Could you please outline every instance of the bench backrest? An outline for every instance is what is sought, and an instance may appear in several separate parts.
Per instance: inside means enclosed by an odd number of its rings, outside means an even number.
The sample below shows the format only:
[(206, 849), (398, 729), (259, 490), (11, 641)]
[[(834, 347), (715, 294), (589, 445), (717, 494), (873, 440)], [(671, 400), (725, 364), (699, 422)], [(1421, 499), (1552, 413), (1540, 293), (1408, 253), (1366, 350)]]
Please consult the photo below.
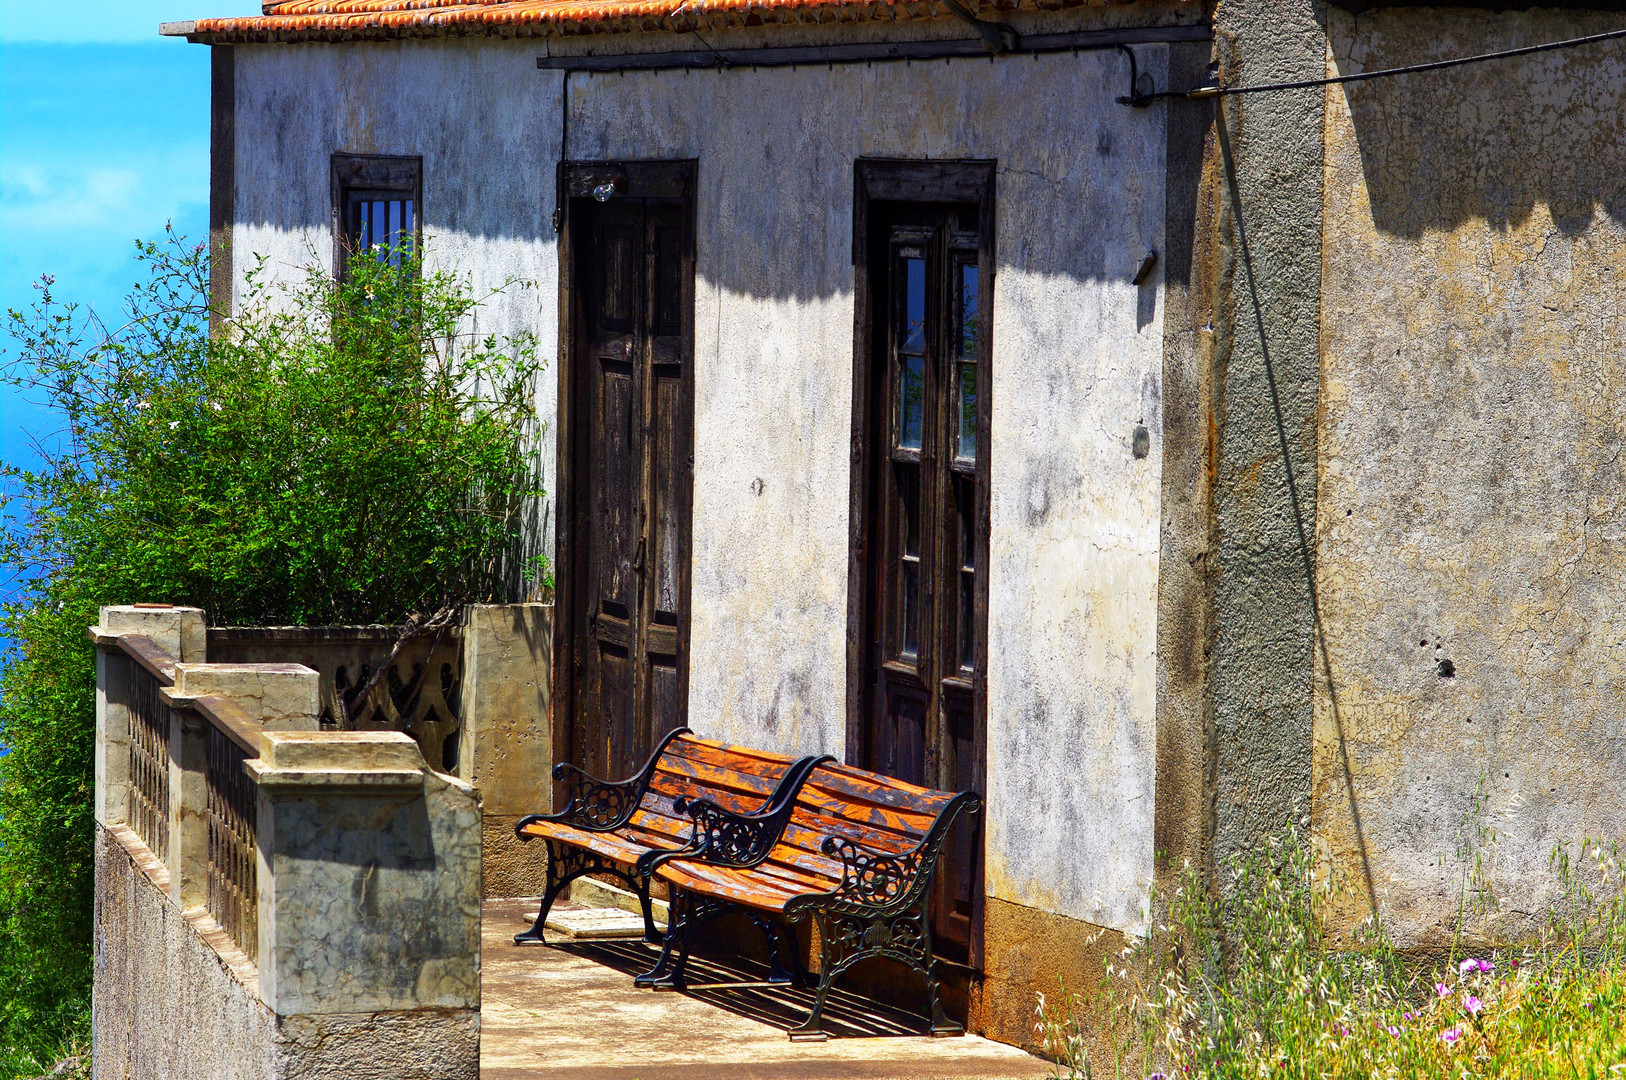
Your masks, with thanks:
[(955, 793), (929, 789), (847, 765), (830, 763), (816, 767), (803, 785), (781, 840), (767, 862), (791, 868), (800, 875), (824, 879), (832, 889), (842, 881), (842, 861), (823, 853), (822, 844), (828, 837), (844, 837), (888, 854), (898, 854), (915, 848), (926, 836), (940, 815), (956, 797)]
[(750, 813), (758, 811), (793, 764), (795, 759), (774, 753), (724, 744), (682, 733), (668, 743), (658, 759), (638, 811), (629, 823), (636, 828), (671, 838), (674, 847), (689, 840), (695, 824), (690, 816), (673, 812), (675, 798), (707, 799), (733, 812)]

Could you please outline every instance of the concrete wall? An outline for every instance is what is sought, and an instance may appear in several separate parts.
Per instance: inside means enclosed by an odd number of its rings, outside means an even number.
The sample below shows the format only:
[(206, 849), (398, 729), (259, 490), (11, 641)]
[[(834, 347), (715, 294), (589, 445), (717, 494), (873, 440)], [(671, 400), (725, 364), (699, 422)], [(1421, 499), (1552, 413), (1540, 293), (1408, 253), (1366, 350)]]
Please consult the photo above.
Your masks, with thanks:
[[(1229, 97), (1215, 103), (1214, 214), (1203, 224), (1215, 230), (1211, 370), (1213, 383), (1212, 536), (1208, 565), (1212, 625), (1208, 673), (1211, 716), (1212, 856), (1217, 862), (1304, 817), (1309, 807), (1314, 627), (1309, 568), (1316, 502), (1315, 429), (1320, 262), (1321, 94), (1308, 90)], [(1325, 68), (1321, 5), (1316, 0), (1226, 0), (1215, 11), (1215, 53), (1223, 86), (1321, 78)]]
[[(1554, 895), (1546, 859), (1557, 842), (1626, 833), (1626, 794), (1615, 781), (1626, 761), (1619, 702), (1626, 682), (1619, 597), (1626, 552), (1621, 449), (1626, 360), (1621, 294), (1626, 252), (1626, 59), (1608, 44), (1332, 89), (1326, 94), (1326, 195), (1317, 567), (1337, 695), (1317, 695), (1315, 823), (1348, 879), (1362, 881), (1357, 810), (1378, 898), (1403, 943), (1438, 944), (1450, 938), (1465, 867), (1455, 858), (1458, 832), (1482, 775), (1489, 807), (1477, 821), (1501, 834), (1487, 858), (1491, 887), (1536, 912)], [(1330, 15), (1331, 64), (1341, 73), (1417, 63), (1617, 29), (1619, 14), (1543, 11), (1492, 13), (1450, 8)], [(1495, 931), (1517, 933), (1523, 924), (1510, 910)]]
[[(997, 158), (998, 279), (994, 289), (988, 864), (991, 895), (1117, 928), (1138, 925), (1152, 873), (1157, 743), (1157, 652), (1163, 437), (1162, 268), (1141, 288), (1128, 282), (1147, 250), (1164, 248), (1166, 111), (1117, 105), (1128, 75), (1122, 54), (1106, 52), (999, 61), (572, 77), (569, 158), (699, 158), (691, 723), (706, 734), (791, 751), (843, 751), (852, 317), (852, 160), (860, 156)], [(431, 258), (456, 262), (485, 281), (510, 272), (536, 278), (541, 288), (490, 317), (504, 328), (530, 328), (552, 342), (554, 281), (551, 212), (561, 75), (534, 70), (540, 43), (461, 41), (237, 48), (237, 265), (264, 251), (281, 267), (328, 252), (328, 155), (334, 151), (424, 154), (424, 214)], [(1168, 46), (1137, 46), (1141, 69), (1166, 85)], [(1135, 427), (1149, 430), (1150, 455), (1131, 455)]]
[(342, 1076), (356, 1080), (448, 1079), (475, 1080), (476, 1068), (450, 1075), (446, 1063), (459, 1057), (453, 1047), (469, 1047), (462, 1060), (477, 1062), (479, 1020), (477, 1009), (339, 1014), (277, 1017), (202, 935), (195, 913), (183, 914), (163, 893), (162, 868), (126, 829), (97, 825), (95, 852), (95, 989), (93, 1001), (94, 1076), (99, 1080), (261, 1080)]
[[(330, 160), (333, 153), (422, 155), (425, 270), (449, 266), (467, 274), (474, 296), (513, 283), (476, 313), (470, 330), (480, 335), (535, 334), (541, 359), (553, 359), (557, 337), (556, 251), (551, 223), (554, 172), (560, 127), (556, 96), (548, 93), (535, 65), (537, 43), (459, 40), (378, 44), (340, 48), (317, 44), (235, 48), (235, 129), (236, 225), (233, 231), (234, 303), (242, 302), (245, 274), (263, 255), (268, 278), (289, 277), (308, 265), (331, 270), (333, 250)], [(556, 410), (556, 381), (549, 370), (537, 382), (536, 410), (549, 427)], [(542, 486), (554, 491), (553, 441), (542, 431), (537, 450)], [(536, 540), (551, 552), (552, 514), (550, 500), (540, 509)]]

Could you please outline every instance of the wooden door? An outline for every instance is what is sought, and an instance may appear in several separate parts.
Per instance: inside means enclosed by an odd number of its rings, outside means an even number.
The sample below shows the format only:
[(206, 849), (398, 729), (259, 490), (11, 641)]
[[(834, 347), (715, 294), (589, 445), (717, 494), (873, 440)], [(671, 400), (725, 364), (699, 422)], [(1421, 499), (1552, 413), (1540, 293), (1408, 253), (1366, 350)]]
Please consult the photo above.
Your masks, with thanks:
[[(982, 789), (987, 537), (986, 294), (979, 207), (923, 204), (885, 207), (869, 215), (869, 410), (864, 457), (868, 462), (866, 531), (858, 550), (865, 604), (859, 764), (907, 781), (954, 791)], [(940, 865), (933, 914), (934, 929), (952, 952), (970, 953), (980, 904), (980, 833), (975, 820), (957, 830)]]
[(690, 520), (692, 476), (692, 338), (693, 266), (689, 201), (682, 197), (642, 194), (624, 183), (606, 199), (573, 197), (568, 208), (572, 268), (567, 283), (571, 327), (570, 504), (570, 556), (570, 759), (597, 775), (617, 779), (631, 775), (663, 735), (686, 722)]

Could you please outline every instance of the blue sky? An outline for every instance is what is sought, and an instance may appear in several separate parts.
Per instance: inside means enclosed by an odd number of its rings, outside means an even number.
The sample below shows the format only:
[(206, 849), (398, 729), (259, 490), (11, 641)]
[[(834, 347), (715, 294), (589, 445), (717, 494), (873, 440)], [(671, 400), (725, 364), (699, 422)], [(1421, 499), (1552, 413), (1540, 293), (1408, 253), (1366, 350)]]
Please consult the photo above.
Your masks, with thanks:
[[(32, 283), (44, 272), (56, 275), (56, 294), (111, 313), (133, 281), (133, 239), (160, 235), (167, 220), (190, 236), (203, 237), (207, 227), (209, 49), (156, 36), (159, 21), (259, 11), (255, 0), (0, 0), (0, 309), (22, 308), (32, 300)], [(0, 390), (0, 460), (32, 460), (31, 439), (50, 436), (50, 417), (9, 390)], [(0, 335), (7, 360), (15, 353), (9, 332)]]
[[(189, 236), (203, 238), (207, 228), (209, 49), (156, 36), (159, 21), (258, 12), (258, 0), (0, 0), (0, 311), (25, 308), (33, 297), (32, 283), (45, 272), (56, 276), (55, 294), (112, 315), (134, 280), (133, 240), (160, 236), (167, 220)], [(0, 386), (0, 460), (23, 464), (35, 462), (34, 439), (49, 440), (56, 427), (49, 413)], [(8, 327), (0, 330), (0, 364), (16, 356)], [(12, 584), (0, 573), (0, 596)]]

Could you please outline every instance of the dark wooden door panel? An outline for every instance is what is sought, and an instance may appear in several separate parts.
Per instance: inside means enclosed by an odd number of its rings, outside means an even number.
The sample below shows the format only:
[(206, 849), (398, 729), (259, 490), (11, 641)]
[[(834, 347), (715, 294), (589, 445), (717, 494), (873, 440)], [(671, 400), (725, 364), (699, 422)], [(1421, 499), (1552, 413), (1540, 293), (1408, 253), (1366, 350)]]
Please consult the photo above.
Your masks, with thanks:
[(567, 313), (570, 324), (569, 460), (571, 538), (564, 548), (575, 553), (568, 592), (574, 635), (566, 671), (572, 681), (569, 757), (602, 776), (629, 776), (663, 734), (686, 721), (686, 659), (692, 450), (692, 256), (690, 199), (641, 197), (635, 192), (603, 202), (581, 197), (570, 200)]
[[(863, 529), (855, 532), (854, 559), (863, 563), (855, 579), (864, 592), (859, 630), (864, 658), (859, 765), (938, 790), (981, 790), (983, 781), (982, 711), (985, 707), (986, 587), (980, 579), (986, 560), (987, 367), (984, 208), (943, 202), (860, 207), (869, 234), (864, 243), (868, 304), (860, 306), (860, 319), (868, 319), (865, 383), (855, 390), (855, 445), (867, 471), (861, 474)], [(951, 952), (973, 958), (981, 884), (981, 834), (975, 819), (958, 826), (946, 846), (934, 886), (932, 919), (935, 933)]]

